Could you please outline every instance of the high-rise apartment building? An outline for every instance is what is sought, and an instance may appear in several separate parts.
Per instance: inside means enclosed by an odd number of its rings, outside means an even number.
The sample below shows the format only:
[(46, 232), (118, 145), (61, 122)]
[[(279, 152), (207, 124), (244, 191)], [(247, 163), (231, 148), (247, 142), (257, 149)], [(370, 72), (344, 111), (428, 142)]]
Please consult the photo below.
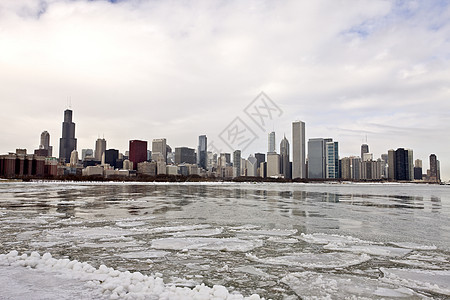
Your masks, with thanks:
[[(137, 167), (138, 163), (146, 161), (147, 157), (147, 141), (137, 140), (130, 140), (129, 145), (129, 159), (131, 163), (132, 161), (133, 169), (137, 171)], [(125, 167), (125, 161), (124, 163), (124, 169)]]
[(305, 123), (301, 121), (297, 121), (292, 123), (292, 136), (293, 134), (292, 141), (293, 146), (292, 165), (292, 179), (299, 178), (306, 178), (306, 165), (305, 160), (306, 162), (305, 145)]
[(78, 154), (77, 150), (73, 150), (71, 153), (70, 160), (70, 164), (72, 167), (76, 167), (78, 163)]
[(207, 136), (205, 135), (200, 135), (199, 138), (198, 148), (197, 155), (197, 163), (199, 167), (205, 170), (207, 170), (208, 161), (207, 146)]
[(94, 156), (96, 161), (102, 161), (102, 158), (106, 150), (106, 140), (103, 138), (98, 138), (96, 141), (95, 151), (95, 155)]
[(72, 110), (68, 109), (64, 111), (64, 121), (62, 124), (62, 136), (60, 139), (60, 143), (59, 156), (60, 160), (66, 162), (70, 162), (71, 152), (77, 148), (77, 140), (75, 137), (75, 124), (72, 120)]
[(440, 182), (439, 161), (438, 162), (437, 157), (435, 154), (431, 154), (429, 158), (430, 162), (430, 181), (435, 182)]
[(404, 181), (408, 181), (413, 180), (414, 176), (413, 161), (413, 151), (409, 149), (399, 148), (396, 150), (388, 150), (388, 169), (389, 179), (399, 180)]
[(276, 151), (275, 136), (275, 132), (270, 132), (268, 135), (268, 152), (271, 153), (271, 152), (275, 153)]
[(291, 166), (289, 154), (290, 150), (290, 146), (288, 141), (286, 137), (284, 135), (284, 137), (280, 144), (280, 173), (284, 178), (289, 179), (290, 179), (292, 174), (291, 171)]
[(160, 139), (154, 139), (152, 142), (152, 160), (157, 161), (162, 159), (166, 164), (167, 162), (167, 145), (165, 137)]
[(255, 157), (252, 155), (250, 155), (246, 161), (247, 176), (254, 177), (258, 176), (257, 175), (257, 167), (258, 169), (257, 161), (256, 157)]

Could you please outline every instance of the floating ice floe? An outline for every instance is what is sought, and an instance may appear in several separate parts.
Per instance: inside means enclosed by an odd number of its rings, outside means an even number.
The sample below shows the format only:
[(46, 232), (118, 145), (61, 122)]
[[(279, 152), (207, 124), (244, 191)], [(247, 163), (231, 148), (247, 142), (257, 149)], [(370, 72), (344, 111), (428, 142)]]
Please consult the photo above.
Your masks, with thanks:
[(392, 242), (394, 243), (389, 243), (398, 247), (399, 247), (416, 250), (435, 250), (438, 248), (434, 245), (423, 245), (414, 243), (406, 242)]
[(291, 230), (276, 229), (268, 230), (267, 230), (247, 229), (244, 229), (237, 232), (240, 234), (252, 235), (271, 236), (289, 236), (293, 235), (297, 233), (297, 229)]
[(395, 286), (390, 284), (381, 282), (378, 280), (359, 276), (340, 274), (328, 274), (312, 272), (302, 272), (300, 273), (293, 273), (284, 277), (281, 281), (286, 284), (299, 296), (303, 299), (384, 299), (389, 298), (420, 299), (424, 299), (425, 297), (408, 288)]
[(261, 247), (264, 243), (260, 240), (244, 240), (236, 238), (219, 238), (197, 237), (190, 238), (164, 238), (153, 240), (150, 246), (155, 249), (172, 250), (222, 250), (236, 252), (247, 252), (253, 250), (254, 248)]
[[(202, 284), (193, 288), (179, 287), (174, 285), (164, 284), (163, 279), (158, 275), (147, 276), (139, 272), (132, 273), (128, 271), (123, 272), (101, 265), (98, 269), (85, 262), (81, 263), (75, 260), (63, 259), (55, 259), (48, 252), (42, 256), (35, 251), (29, 255), (19, 255), (16, 250), (9, 253), (0, 255), (0, 266), (8, 266), (0, 269), (0, 281), (7, 279), (9, 284), (14, 284), (14, 290), (7, 289), (7, 298), (14, 296), (17, 289), (29, 289), (27, 283), (31, 282), (33, 292), (32, 297), (46, 299), (96, 298), (113, 299), (173, 299), (177, 300), (186, 299), (206, 300), (210, 299), (221, 300), (236, 300), (241, 299), (256, 300), (261, 299), (257, 294), (247, 297), (235, 292), (231, 293), (224, 286), (216, 285), (209, 287)], [(64, 291), (59, 288), (59, 284), (66, 288), (63, 295), (56, 296), (48, 293), (53, 288), (60, 293)], [(8, 275), (16, 274), (19, 269), (24, 271), (15, 276), (17, 280)], [(21, 294), (21, 298), (32, 295)], [(40, 281), (44, 283), (40, 286), (36, 286)], [(2, 291), (2, 296), (5, 296), (5, 291)], [(25, 277), (28, 281), (24, 282)]]
[(411, 249), (399, 248), (385, 246), (373, 245), (352, 245), (346, 246), (348, 245), (334, 244), (328, 244), (323, 247), (328, 250), (338, 251), (342, 251), (358, 253), (362, 253), (379, 256), (397, 257), (401, 257), (411, 252)]
[(179, 232), (184, 231), (197, 230), (202, 229), (209, 228), (212, 226), (205, 224), (202, 224), (198, 225), (183, 225), (177, 226), (161, 227), (153, 228), (147, 231), (150, 233), (160, 233)]
[(127, 252), (116, 254), (116, 256), (132, 259), (135, 258), (143, 259), (148, 258), (161, 258), (166, 256), (170, 254), (170, 252), (164, 251), (155, 250), (151, 250), (149, 251), (141, 251)]
[(345, 236), (333, 234), (316, 233), (312, 234), (306, 234), (302, 233), (300, 238), (305, 241), (309, 243), (316, 244), (320, 244), (324, 245), (332, 243), (333, 244), (345, 244), (343, 245), (352, 244), (373, 244), (372, 242), (361, 240), (357, 238), (350, 236)]
[(279, 265), (294, 266), (308, 268), (322, 268), (326, 269), (341, 268), (361, 264), (371, 259), (370, 255), (363, 254), (359, 255), (357, 254), (336, 252), (334, 253), (302, 253), (273, 257), (259, 258), (252, 254), (246, 254), (247, 258), (260, 263), (275, 265)]
[(203, 237), (218, 235), (222, 233), (223, 232), (223, 228), (213, 228), (211, 229), (204, 229), (192, 230), (184, 231), (169, 233), (168, 234), (175, 237), (180, 237), (199, 236), (205, 236)]
[(380, 268), (384, 276), (382, 280), (411, 288), (435, 293), (450, 296), (450, 270), (430, 270), (408, 269), (386, 268)]
[(133, 227), (138, 227), (146, 225), (146, 223), (142, 221), (122, 221), (120, 222), (116, 222), (116, 226), (124, 228), (130, 227), (135, 228)]

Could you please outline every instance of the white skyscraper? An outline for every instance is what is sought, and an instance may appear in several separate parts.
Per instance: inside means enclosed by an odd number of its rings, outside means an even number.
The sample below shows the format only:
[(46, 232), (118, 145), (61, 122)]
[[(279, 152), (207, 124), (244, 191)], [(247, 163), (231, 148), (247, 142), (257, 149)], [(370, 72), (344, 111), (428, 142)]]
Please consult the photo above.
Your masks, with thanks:
[(274, 153), (276, 152), (275, 139), (275, 132), (270, 132), (268, 135), (268, 152), (270, 153)]
[(292, 123), (292, 136), (293, 134), (292, 141), (293, 152), (292, 159), (292, 179), (299, 178), (306, 178), (306, 171), (305, 156), (306, 158), (305, 149), (305, 123), (301, 121), (297, 121)]
[(102, 159), (102, 157), (106, 150), (106, 140), (103, 138), (98, 138), (96, 142), (95, 152), (94, 156), (97, 161), (101, 161)]

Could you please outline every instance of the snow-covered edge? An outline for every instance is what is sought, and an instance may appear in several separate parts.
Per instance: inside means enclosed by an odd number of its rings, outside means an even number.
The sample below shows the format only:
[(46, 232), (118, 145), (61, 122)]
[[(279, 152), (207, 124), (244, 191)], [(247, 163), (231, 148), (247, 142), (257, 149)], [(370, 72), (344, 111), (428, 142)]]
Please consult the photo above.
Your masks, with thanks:
[(150, 298), (165, 299), (191, 299), (244, 300), (256, 300), (265, 299), (256, 294), (246, 297), (236, 292), (230, 293), (225, 286), (215, 285), (211, 288), (201, 284), (191, 289), (186, 287), (178, 287), (164, 283), (161, 274), (150, 275), (150, 276), (137, 272), (132, 273), (128, 271), (123, 272), (101, 265), (98, 269), (94, 267), (86, 262), (80, 262), (76, 260), (62, 259), (54, 259), (50, 253), (46, 253), (41, 256), (38, 252), (33, 252), (29, 255), (25, 254), (19, 255), (18, 251), (14, 250), (6, 254), (0, 254), (0, 266), (28, 267), (45, 272), (56, 272), (62, 276), (69, 278), (77, 279), (85, 283), (87, 287), (100, 292), (105, 298), (114, 299), (146, 299)]

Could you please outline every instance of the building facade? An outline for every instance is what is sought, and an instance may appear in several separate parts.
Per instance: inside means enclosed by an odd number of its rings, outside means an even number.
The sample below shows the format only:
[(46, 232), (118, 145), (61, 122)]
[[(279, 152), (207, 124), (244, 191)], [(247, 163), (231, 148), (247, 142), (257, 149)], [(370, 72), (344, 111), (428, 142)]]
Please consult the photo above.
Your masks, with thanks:
[(197, 163), (199, 167), (205, 170), (209, 169), (208, 168), (208, 160), (207, 141), (207, 136), (205, 135), (201, 135), (200, 134), (199, 139), (197, 154)]
[(299, 178), (306, 178), (306, 155), (305, 150), (306, 152), (305, 141), (305, 123), (301, 121), (297, 121), (292, 123), (292, 136), (293, 134), (292, 141), (293, 152), (292, 159), (292, 179)]
[[(134, 171), (138, 169), (137, 168), (138, 163), (146, 161), (147, 157), (147, 141), (137, 140), (130, 140), (129, 145), (129, 158), (130, 162), (132, 162)], [(124, 167), (125, 169), (125, 164)]]
[(59, 157), (61, 161), (63, 161), (67, 163), (70, 162), (70, 157), (72, 151), (77, 149), (77, 140), (75, 137), (75, 124), (72, 120), (72, 110), (68, 109), (64, 111), (64, 120), (62, 124), (62, 136), (60, 139)]

